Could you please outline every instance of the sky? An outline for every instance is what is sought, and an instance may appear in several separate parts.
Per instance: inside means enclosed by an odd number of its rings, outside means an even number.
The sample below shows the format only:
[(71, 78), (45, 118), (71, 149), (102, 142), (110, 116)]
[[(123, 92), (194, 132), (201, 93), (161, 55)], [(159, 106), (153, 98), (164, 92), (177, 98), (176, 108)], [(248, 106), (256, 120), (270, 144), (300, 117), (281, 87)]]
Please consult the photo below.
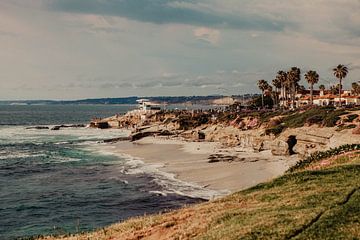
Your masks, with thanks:
[(257, 80), (264, 79), (270, 82), (279, 70), (287, 70), (293, 66), (300, 67), (303, 73), (309, 70), (318, 71), (321, 80), (319, 84), (330, 85), (337, 81), (330, 70), (338, 64), (346, 64), (350, 71), (344, 82), (345, 87), (349, 89), (351, 82), (360, 81), (360, 0), (140, 0), (0, 0), (0, 100), (75, 99), (108, 97), (206, 95), (214, 94), (229, 95), (259, 92), (256, 85)]

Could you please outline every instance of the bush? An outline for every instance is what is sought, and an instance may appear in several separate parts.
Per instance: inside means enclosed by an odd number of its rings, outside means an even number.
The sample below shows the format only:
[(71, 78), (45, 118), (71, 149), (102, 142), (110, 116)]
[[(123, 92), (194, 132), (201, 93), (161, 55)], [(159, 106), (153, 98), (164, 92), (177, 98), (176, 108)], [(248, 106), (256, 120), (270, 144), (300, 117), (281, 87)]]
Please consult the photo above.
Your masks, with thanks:
[(344, 120), (346, 122), (354, 122), (352, 121), (359, 117), (360, 116), (356, 114), (351, 114), (347, 116)]
[(286, 117), (285, 116), (284, 122), (286, 127), (293, 128), (302, 127), (306, 123), (321, 123), (322, 126), (330, 127), (334, 127), (335, 126), (337, 121), (339, 120), (341, 115), (346, 114), (345, 110), (335, 110), (335, 108), (331, 107), (315, 107), (303, 112), (299, 112)]
[(335, 130), (337, 131), (341, 131), (347, 129), (353, 129), (357, 127), (358, 126), (354, 124), (351, 124), (347, 125), (343, 125), (337, 126), (339, 127)]
[(323, 122), (323, 117), (319, 115), (317, 115), (309, 117), (306, 121), (306, 123), (310, 125), (315, 124), (319, 124)]
[(266, 135), (274, 134), (276, 136), (278, 135), (284, 130), (285, 126), (281, 125), (277, 125), (277, 126), (270, 128), (266, 129), (265, 132)]
[(336, 126), (336, 122), (340, 120), (340, 116), (346, 114), (346, 111), (342, 110), (337, 110), (330, 112), (327, 114), (326, 114), (323, 122), (323, 126), (328, 127), (332, 127)]
[(343, 145), (339, 147), (325, 151), (320, 152), (316, 152), (312, 154), (308, 157), (304, 159), (297, 162), (294, 166), (290, 168), (287, 172), (290, 173), (308, 166), (312, 163), (331, 157), (348, 152), (356, 150), (360, 150), (360, 144), (350, 144), (352, 145), (346, 144), (348, 145)]

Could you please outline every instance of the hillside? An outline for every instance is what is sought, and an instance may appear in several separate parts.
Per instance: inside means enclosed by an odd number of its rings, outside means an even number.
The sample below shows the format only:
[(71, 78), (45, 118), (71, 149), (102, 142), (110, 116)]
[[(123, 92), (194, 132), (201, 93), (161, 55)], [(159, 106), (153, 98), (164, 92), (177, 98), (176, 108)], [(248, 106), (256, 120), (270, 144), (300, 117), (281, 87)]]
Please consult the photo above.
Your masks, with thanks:
[(282, 176), (271, 181), (231, 195), (219, 200), (189, 207), (160, 215), (155, 215), (136, 218), (90, 233), (60, 238), (46, 237), (45, 239), (180, 239), (332, 239), (360, 239), (360, 145), (351, 145), (310, 156)]

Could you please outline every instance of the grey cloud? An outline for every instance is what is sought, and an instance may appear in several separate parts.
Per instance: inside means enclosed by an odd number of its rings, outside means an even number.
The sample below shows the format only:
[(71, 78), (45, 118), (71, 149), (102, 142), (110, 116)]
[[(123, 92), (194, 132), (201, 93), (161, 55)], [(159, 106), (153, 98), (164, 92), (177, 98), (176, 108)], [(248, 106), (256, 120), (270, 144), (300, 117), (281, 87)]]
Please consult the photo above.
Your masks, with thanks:
[[(174, 23), (178, 23), (202, 26), (226, 28), (257, 30), (274, 31), (281, 31), (287, 26), (292, 23), (272, 19), (268, 19), (260, 15), (253, 15), (244, 13), (237, 15), (229, 13), (222, 13), (206, 9), (196, 9), (177, 7), (175, 3), (180, 2), (175, 0), (53, 0), (49, 5), (52, 10), (59, 11), (81, 13), (88, 13), (123, 17), (134, 20), (159, 24)], [(182, 1), (182, 2), (193, 3), (197, 1), (191, 0)]]

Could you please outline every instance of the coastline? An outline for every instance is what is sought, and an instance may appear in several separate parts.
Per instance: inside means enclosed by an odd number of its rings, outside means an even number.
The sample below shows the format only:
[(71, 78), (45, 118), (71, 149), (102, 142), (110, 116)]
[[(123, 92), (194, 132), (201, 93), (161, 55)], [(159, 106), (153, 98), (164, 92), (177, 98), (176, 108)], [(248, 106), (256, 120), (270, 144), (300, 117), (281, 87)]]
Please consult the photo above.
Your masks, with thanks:
[[(186, 183), (193, 187), (195, 191), (208, 191), (208, 195), (203, 193), (199, 196), (208, 200), (221, 197), (256, 185), (281, 175), (298, 160), (297, 156), (286, 157), (282, 156), (273, 156), (270, 151), (254, 152), (253, 150), (241, 148), (226, 148), (215, 142), (191, 142), (183, 140), (179, 138), (172, 139), (156, 136), (158, 137), (147, 137), (135, 142), (123, 142), (109, 143), (96, 146), (96, 150), (121, 157), (130, 156), (138, 161), (142, 161), (144, 165), (151, 168), (156, 171), (160, 171), (171, 179)], [(236, 157), (236, 161), (222, 161), (209, 163), (209, 158), (211, 155)], [(180, 190), (178, 194), (192, 195)]]

